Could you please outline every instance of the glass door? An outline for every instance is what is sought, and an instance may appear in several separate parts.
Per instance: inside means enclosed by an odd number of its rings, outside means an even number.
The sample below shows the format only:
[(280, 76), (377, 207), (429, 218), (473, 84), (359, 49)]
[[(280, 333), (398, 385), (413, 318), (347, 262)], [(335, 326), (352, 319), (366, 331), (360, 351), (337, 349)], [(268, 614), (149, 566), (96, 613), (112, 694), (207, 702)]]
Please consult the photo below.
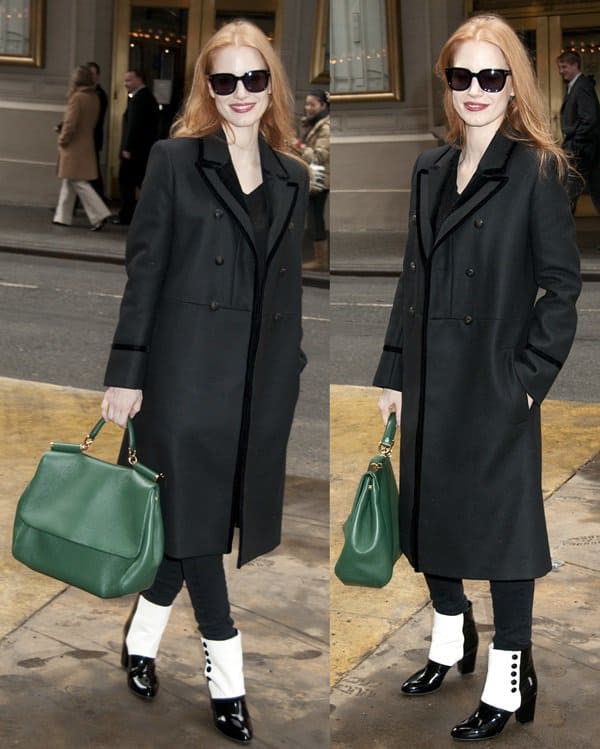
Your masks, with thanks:
[[(600, 3), (598, 3), (598, 12), (570, 13), (525, 17), (508, 17), (507, 19), (515, 29), (529, 51), (536, 68), (539, 82), (546, 99), (554, 135), (561, 138), (560, 119), (560, 110), (566, 91), (566, 85), (558, 72), (556, 60), (561, 51), (576, 50), (582, 56), (582, 72), (595, 78), (597, 92), (600, 98)], [(577, 215), (588, 216), (596, 215), (589, 196), (585, 195), (578, 202)]]

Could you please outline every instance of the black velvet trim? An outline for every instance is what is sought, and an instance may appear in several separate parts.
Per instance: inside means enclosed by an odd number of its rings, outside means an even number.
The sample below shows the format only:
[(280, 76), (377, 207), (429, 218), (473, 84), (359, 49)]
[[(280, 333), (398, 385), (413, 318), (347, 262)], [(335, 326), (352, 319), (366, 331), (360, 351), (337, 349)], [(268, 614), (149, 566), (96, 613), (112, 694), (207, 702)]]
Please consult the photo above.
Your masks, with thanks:
[(403, 353), (403, 349), (401, 348), (389, 345), (383, 345), (383, 350), (387, 352), (391, 352), (401, 354)]
[(562, 362), (561, 362), (530, 344), (526, 344), (526, 348), (530, 350), (543, 359), (548, 362), (560, 369), (562, 368)]
[(112, 346), (112, 350), (118, 350), (139, 352), (143, 352), (145, 353), (149, 351), (149, 346), (140, 346), (114, 343)]

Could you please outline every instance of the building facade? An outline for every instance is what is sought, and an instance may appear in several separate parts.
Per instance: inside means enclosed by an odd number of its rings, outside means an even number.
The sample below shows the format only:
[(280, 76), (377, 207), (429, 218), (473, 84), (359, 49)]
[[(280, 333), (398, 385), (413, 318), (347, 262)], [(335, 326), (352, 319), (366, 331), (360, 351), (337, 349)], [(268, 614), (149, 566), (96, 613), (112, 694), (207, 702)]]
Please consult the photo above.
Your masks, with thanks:
[[(304, 97), (313, 84), (313, 43), (319, 2), (314, 0), (179, 0), (33, 0), (13, 0), (0, 6), (0, 13), (12, 14), (12, 18), (0, 16), (0, 201), (6, 204), (53, 206), (56, 201), (59, 185), (56, 175), (56, 125), (62, 120), (71, 73), (77, 65), (94, 60), (101, 67), (101, 83), (109, 95), (109, 108), (105, 125), (105, 145), (100, 159), (108, 190), (116, 195), (121, 118), (127, 102), (122, 77), (130, 67), (142, 67), (161, 106), (163, 135), (178, 108), (186, 86), (190, 81), (194, 63), (203, 41), (224, 21), (241, 16), (250, 17), (270, 35), (284, 62), (296, 100), (296, 114), (301, 115)], [(42, 46), (37, 62), (9, 54), (11, 33), (13, 38), (22, 38), (24, 48), (39, 34)], [(31, 26), (25, 29), (28, 13)]]
[[(492, 11), (501, 14), (513, 25), (530, 51), (557, 136), (560, 132), (559, 113), (565, 90), (554, 60), (562, 50), (576, 48), (582, 53), (584, 73), (595, 75), (598, 87), (600, 79), (600, 2), (524, 2), (516, 0), (471, 0), (425, 0), (419, 3), (408, 0), (331, 0), (331, 27), (341, 26), (350, 29), (349, 38), (338, 40), (332, 32), (331, 60), (333, 104), (331, 157), (332, 163), (331, 221), (333, 268), (346, 240), (343, 235), (365, 233), (365, 253), (374, 233), (402, 234), (407, 228), (410, 176), (416, 156), (422, 151), (443, 142), (445, 131), (442, 104), (442, 84), (434, 75), (433, 68), (441, 46), (456, 27), (473, 12)], [(353, 78), (348, 60), (376, 56), (382, 49), (387, 52), (388, 78), (382, 77), (377, 65), (365, 66)], [(590, 200), (581, 199), (578, 213), (594, 215)], [(373, 31), (383, 20), (395, 28), (395, 34)], [(339, 86), (335, 69), (341, 61), (344, 67)]]

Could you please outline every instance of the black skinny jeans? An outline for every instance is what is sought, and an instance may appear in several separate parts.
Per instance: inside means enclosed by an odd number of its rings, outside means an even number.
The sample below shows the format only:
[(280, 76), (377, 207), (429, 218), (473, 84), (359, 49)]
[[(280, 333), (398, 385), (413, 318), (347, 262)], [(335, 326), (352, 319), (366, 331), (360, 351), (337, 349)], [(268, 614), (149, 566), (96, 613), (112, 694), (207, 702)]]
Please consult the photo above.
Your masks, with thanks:
[(185, 580), (200, 632), (208, 640), (225, 640), (235, 636), (237, 632), (230, 614), (230, 609), (222, 554), (177, 559), (165, 556), (159, 568), (153, 585), (141, 595), (152, 603), (163, 606), (168, 606), (172, 604), (180, 591)]
[[(524, 650), (531, 644), (533, 599), (535, 581), (532, 579), (512, 581), (490, 581), (490, 586), (493, 608), (495, 633), (493, 642), (495, 649), (508, 650)], [(465, 596), (462, 580), (424, 574), (429, 589), (434, 609), (439, 613), (446, 615), (457, 615), (466, 611), (469, 603)]]

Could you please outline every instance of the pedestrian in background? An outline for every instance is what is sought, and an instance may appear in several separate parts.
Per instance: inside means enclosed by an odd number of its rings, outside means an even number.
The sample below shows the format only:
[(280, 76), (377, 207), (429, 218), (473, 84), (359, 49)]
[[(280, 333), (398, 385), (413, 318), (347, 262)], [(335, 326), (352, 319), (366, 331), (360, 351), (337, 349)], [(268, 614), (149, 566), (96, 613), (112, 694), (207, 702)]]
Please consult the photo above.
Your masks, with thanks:
[(53, 223), (68, 226), (72, 225), (76, 196), (80, 199), (94, 232), (100, 229), (111, 212), (89, 183), (98, 178), (98, 171), (94, 140), (94, 131), (100, 111), (100, 102), (95, 90), (93, 75), (87, 66), (81, 65), (74, 70), (68, 95), (68, 105), (58, 134), (58, 176), (62, 181)]
[[(122, 426), (134, 415), (138, 452), (147, 463), (166, 475), (160, 494), (165, 530), (165, 557), (152, 587), (140, 595), (126, 634), (123, 656), (131, 691), (149, 700), (156, 695), (155, 657), (175, 599), (185, 579), (201, 635), (216, 729), (239, 741), (250, 741), (253, 732), (246, 705), (241, 637), (231, 617), (222, 555), (231, 551), (235, 526), (239, 528), (238, 567), (275, 548), (280, 542), (286, 449), (305, 359), (301, 349), (301, 250), (308, 192), (308, 172), (301, 160), (290, 154), (292, 97), (283, 67), (265, 35), (252, 23), (237, 21), (223, 26), (208, 42), (197, 61), (191, 91), (170, 138), (155, 144), (129, 234), (126, 259), (128, 278), (105, 380), (107, 389), (102, 406), (103, 417)], [(194, 663), (201, 647), (188, 659)]]
[(600, 107), (593, 77), (584, 75), (581, 70), (581, 57), (578, 52), (566, 51), (557, 57), (558, 68), (563, 80), (568, 84), (566, 94), (561, 109), (561, 126), (563, 134), (563, 147), (576, 171), (570, 174), (567, 186), (572, 212), (575, 212), (578, 198), (587, 188), (591, 192), (596, 208), (600, 213), (600, 180), (597, 175), (600, 170)]
[(325, 208), (329, 192), (330, 178), (329, 174), (330, 140), (329, 92), (316, 88), (306, 96), (304, 109), (305, 115), (302, 120), (303, 134), (296, 146), (302, 158), (311, 167), (311, 182), (308, 215), (308, 229), (313, 245), (313, 259), (303, 264), (303, 269), (314, 270), (327, 270), (329, 265), (328, 239), (325, 221)]
[(428, 663), (403, 683), (402, 692), (409, 697), (437, 691), (453, 664), (464, 674), (474, 670), (478, 641), (473, 609), (463, 590), (463, 578), (490, 581), (495, 629), (481, 702), (471, 716), (451, 729), (453, 739), (476, 740), (498, 736), (513, 713), (521, 724), (533, 720), (538, 690), (531, 645), (534, 580), (552, 570), (541, 489), (540, 406), (568, 355), (576, 328), (576, 301), (581, 288), (574, 223), (563, 181), (569, 165), (563, 152), (554, 142), (528, 54), (512, 28), (497, 15), (480, 15), (467, 20), (444, 44), (435, 70), (445, 83), (444, 105), (449, 127), (448, 145), (420, 154), (413, 172), (409, 228), (404, 263), (374, 384), (383, 387), (379, 405), (384, 422), (394, 410), (401, 422), (400, 491), (401, 547), (415, 570), (424, 573), (434, 608)]
[(123, 116), (120, 155), (119, 181), (121, 205), (117, 222), (126, 226), (131, 222), (137, 201), (137, 191), (141, 188), (151, 147), (157, 139), (159, 114), (157, 101), (146, 85), (143, 73), (137, 70), (130, 70), (125, 74), (124, 83), (128, 93), (127, 107)]
[(95, 88), (100, 104), (100, 109), (98, 119), (94, 131), (94, 140), (97, 162), (98, 177), (90, 183), (103, 201), (107, 203), (104, 191), (104, 187), (100, 163), (100, 153), (103, 147), (104, 137), (104, 123), (108, 105), (108, 98), (106, 93), (99, 82), (100, 76), (100, 66), (95, 62), (91, 61), (86, 64), (91, 72), (93, 77)]

